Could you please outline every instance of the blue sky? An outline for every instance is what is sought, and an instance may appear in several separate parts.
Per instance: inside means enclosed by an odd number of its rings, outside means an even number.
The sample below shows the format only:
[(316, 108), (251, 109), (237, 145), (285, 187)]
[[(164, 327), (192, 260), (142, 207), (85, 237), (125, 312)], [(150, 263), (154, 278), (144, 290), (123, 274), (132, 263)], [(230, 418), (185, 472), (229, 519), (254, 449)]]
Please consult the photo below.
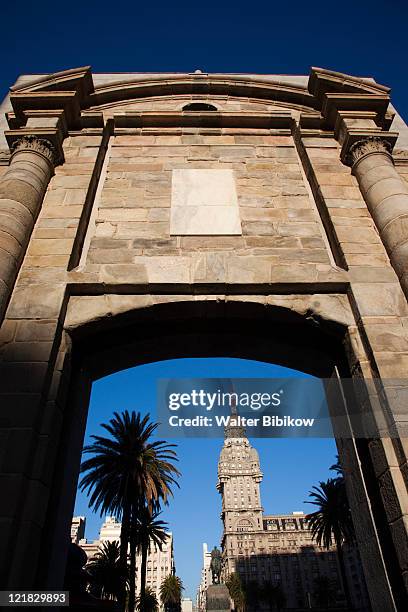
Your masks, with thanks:
[(408, 112), (408, 87), (406, 53), (406, 30), (408, 19), (408, 4), (406, 0), (344, 0), (340, 3), (325, 0), (303, 1), (259, 0), (255, 3), (227, 0), (156, 2), (94, 0), (62, 2), (51, 0), (22, 0), (18, 2), (6, 2), (2, 7), (0, 97), (4, 94), (19, 74), (55, 71), (90, 64), (95, 72), (116, 71), (193, 71), (198, 68), (208, 72), (241, 72), (307, 74), (311, 65), (363, 76), (374, 76), (379, 82), (392, 86), (394, 103), (406, 118)]
[[(193, 597), (200, 578), (202, 555), (202, 543), (207, 542), (210, 547), (220, 544), (221, 527), (220, 510), (220, 497), (216, 489), (217, 475), (217, 464), (223, 440), (199, 438), (174, 440), (178, 445), (179, 467), (182, 473), (179, 490), (175, 490), (174, 498), (163, 512), (163, 520), (167, 521), (174, 535), (176, 569), (186, 588), (186, 594)], [(151, 414), (152, 420), (156, 419), (156, 385), (159, 378), (183, 378), (276, 377), (299, 376), (298, 372), (281, 367), (253, 361), (220, 358), (216, 359), (183, 359), (159, 362), (125, 370), (95, 382), (93, 386), (87, 426), (85, 443), (89, 442), (89, 435), (105, 433), (100, 424), (109, 420), (114, 411), (133, 410)], [(303, 504), (311, 487), (330, 476), (329, 467), (335, 461), (336, 451), (334, 439), (256, 439), (251, 442), (259, 451), (264, 480), (260, 491), (265, 513), (274, 514), (302, 510), (309, 513), (311, 506)], [(97, 538), (102, 519), (88, 509), (87, 499), (84, 494), (78, 493), (74, 514), (87, 516), (86, 537), (91, 540)]]

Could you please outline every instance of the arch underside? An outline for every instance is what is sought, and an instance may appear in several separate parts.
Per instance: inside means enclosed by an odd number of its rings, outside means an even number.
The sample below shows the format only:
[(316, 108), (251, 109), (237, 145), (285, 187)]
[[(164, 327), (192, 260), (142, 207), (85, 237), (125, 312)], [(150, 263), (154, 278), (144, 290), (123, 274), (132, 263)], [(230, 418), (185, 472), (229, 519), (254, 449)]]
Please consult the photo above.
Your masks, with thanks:
[(44, 539), (38, 581), (53, 585), (59, 584), (63, 578), (66, 538), (72, 515), (92, 382), (96, 379), (124, 369), (161, 360), (191, 357), (231, 357), (256, 360), (278, 364), (317, 376), (330, 376), (335, 365), (346, 367), (343, 348), (346, 326), (334, 321), (301, 315), (284, 307), (267, 307), (261, 303), (239, 301), (228, 303), (216, 300), (176, 301), (168, 296), (168, 302), (136, 309), (112, 316), (106, 314), (74, 328), (66, 328), (65, 333), (70, 336), (70, 341), (62, 341), (65, 346), (72, 346), (70, 356), (65, 362), (61, 388), (64, 398), (63, 420), (55, 465), (55, 477), (47, 514), (48, 535)]
[(179, 302), (160, 304), (95, 321), (72, 331), (74, 362), (87, 370), (92, 380), (120, 370), (150, 362), (169, 359), (193, 357), (231, 357), (256, 360), (277, 364), (323, 378), (331, 376), (335, 365), (345, 369), (343, 342), (346, 327), (333, 321), (324, 321), (314, 317), (305, 317), (283, 307), (266, 307), (262, 304), (239, 302), (225, 304), (214, 301)]

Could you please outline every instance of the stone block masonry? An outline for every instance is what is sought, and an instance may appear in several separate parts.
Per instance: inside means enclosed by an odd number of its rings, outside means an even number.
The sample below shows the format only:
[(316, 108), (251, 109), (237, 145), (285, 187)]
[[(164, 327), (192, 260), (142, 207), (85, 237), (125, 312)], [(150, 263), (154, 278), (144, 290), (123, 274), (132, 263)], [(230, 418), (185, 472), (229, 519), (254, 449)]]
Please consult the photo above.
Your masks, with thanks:
[[(218, 260), (233, 266), (234, 258), (242, 257), (248, 267), (248, 256), (260, 258), (253, 261), (254, 269), (262, 266), (262, 257), (266, 255), (268, 264), (297, 260), (314, 265), (320, 263), (330, 265), (330, 260), (323, 237), (324, 231), (303, 179), (293, 140), (285, 136), (283, 143), (269, 143), (270, 137), (258, 137), (258, 143), (254, 145), (252, 136), (231, 137), (233, 141), (229, 147), (214, 145), (215, 136), (196, 136), (194, 144), (187, 146), (183, 143), (183, 136), (147, 136), (137, 137), (138, 146), (128, 147), (132, 137), (114, 137), (106, 178), (101, 193), (101, 199), (88, 257), (95, 270), (97, 265), (143, 262), (143, 257), (166, 256), (163, 267), (175, 256), (187, 257), (194, 267), (200, 261), (205, 261), (205, 253), (219, 251)], [(183, 226), (186, 222), (181, 201), (184, 196), (176, 182), (189, 176), (189, 172), (198, 176), (202, 173), (208, 173), (207, 185), (215, 190), (200, 196), (197, 191), (197, 202), (208, 201), (215, 205), (216, 176), (229, 177), (221, 184), (230, 192), (217, 196), (229, 203), (223, 209), (217, 208), (213, 222), (203, 208), (203, 215), (193, 228)], [(194, 196), (188, 201), (187, 206), (194, 209)], [(188, 239), (191, 233), (198, 235), (195, 239)], [(214, 276), (209, 269), (207, 280)], [(146, 266), (154, 265), (146, 258)], [(235, 208), (236, 193), (239, 209)], [(145, 163), (146, 156), (152, 163)]]

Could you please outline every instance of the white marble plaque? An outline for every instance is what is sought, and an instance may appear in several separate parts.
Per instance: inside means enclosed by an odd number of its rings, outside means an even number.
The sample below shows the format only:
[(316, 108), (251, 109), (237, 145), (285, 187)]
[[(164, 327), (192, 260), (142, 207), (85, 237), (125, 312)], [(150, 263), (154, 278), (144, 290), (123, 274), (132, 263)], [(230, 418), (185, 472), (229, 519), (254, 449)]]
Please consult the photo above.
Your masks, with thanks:
[(172, 186), (170, 235), (242, 235), (241, 225), (233, 171), (229, 169), (175, 169), (172, 173)]

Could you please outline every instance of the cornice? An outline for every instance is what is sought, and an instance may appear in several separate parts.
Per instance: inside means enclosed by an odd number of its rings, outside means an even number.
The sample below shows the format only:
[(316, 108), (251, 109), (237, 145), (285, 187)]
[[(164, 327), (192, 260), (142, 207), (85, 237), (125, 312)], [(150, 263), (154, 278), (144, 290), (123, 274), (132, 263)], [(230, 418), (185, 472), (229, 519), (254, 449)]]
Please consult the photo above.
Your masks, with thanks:
[(109, 91), (112, 95), (115, 90), (136, 87), (145, 88), (151, 86), (155, 89), (159, 87), (172, 88), (182, 84), (187, 89), (201, 89), (213, 85), (220, 88), (241, 85), (247, 89), (252, 87), (258, 94), (261, 87), (268, 91), (284, 91), (297, 96), (303, 96), (308, 100), (313, 98), (319, 99), (322, 94), (330, 92), (345, 93), (389, 93), (389, 88), (370, 79), (357, 77), (312, 66), (307, 87), (276, 75), (258, 75), (243, 73), (232, 74), (196, 72), (192, 73), (135, 74), (126, 73), (126, 79), (94, 88), (91, 66), (84, 66), (45, 75), (34, 76), (28, 83), (13, 85), (11, 92), (54, 91), (63, 90), (78, 91), (82, 98), (93, 95), (98, 96)]
[(378, 125), (382, 125), (385, 119), (390, 100), (389, 94), (346, 93), (324, 93), (322, 100), (321, 112), (325, 119), (326, 126), (333, 128), (336, 124), (339, 112), (343, 111), (347, 111), (355, 113), (360, 112), (363, 114), (370, 112), (374, 113), (375, 120)]
[(114, 102), (143, 98), (170, 96), (183, 94), (188, 95), (199, 95), (204, 96), (219, 95), (257, 99), (283, 103), (290, 103), (309, 108), (316, 108), (315, 98), (304, 88), (276, 82), (268, 82), (261, 80), (249, 79), (239, 75), (234, 78), (218, 75), (202, 75), (199, 79), (194, 75), (181, 75), (173, 78), (141, 81), (136, 79), (132, 82), (125, 81), (121, 83), (110, 84), (96, 88), (94, 93), (89, 96), (89, 105), (93, 107), (105, 105)]
[[(39, 136), (48, 128), (40, 128), (42, 116), (46, 127), (54, 120), (60, 133), (51, 140), (62, 160), (61, 142), (69, 132), (87, 129), (100, 129), (105, 125), (101, 107), (134, 100), (184, 95), (208, 99), (212, 96), (234, 97), (251, 101), (271, 102), (275, 104), (289, 104), (301, 111), (300, 126), (303, 134), (331, 134), (338, 122), (339, 113), (374, 113), (373, 122), (379, 128), (388, 131), (392, 117), (388, 111), (389, 99), (389, 89), (372, 81), (318, 68), (312, 68), (309, 79), (308, 88), (279, 78), (256, 75), (207, 74), (137, 75), (128, 75), (123, 81), (101, 85), (95, 89), (90, 67), (86, 66), (49, 75), (41, 75), (30, 82), (12, 87), (10, 97), (13, 111), (8, 114), (10, 130), (7, 134), (9, 144), (16, 137), (30, 134)], [(253, 112), (227, 112), (221, 111), (197, 113), (179, 111), (131, 112), (114, 113), (115, 126), (119, 129), (183, 128), (183, 127), (263, 129), (290, 129), (294, 121), (290, 112), (259, 111)], [(352, 135), (348, 148), (357, 140)], [(29, 129), (30, 124), (36, 126), (35, 130)]]
[(386, 86), (379, 84), (372, 80), (353, 76), (317, 67), (312, 67), (311, 70), (308, 85), (308, 91), (316, 98), (321, 100), (325, 94), (330, 92), (343, 93), (357, 93), (380, 94), (388, 94), (391, 90)]
[(11, 92), (25, 92), (55, 90), (67, 90), (67, 89), (79, 91), (84, 95), (88, 95), (94, 91), (93, 78), (92, 80), (91, 66), (85, 66), (57, 72), (50, 74), (34, 76), (28, 83), (14, 85), (10, 89)]
[(278, 103), (289, 103), (316, 111), (323, 109), (323, 114), (327, 115), (328, 109), (336, 97), (336, 107), (348, 108), (363, 104), (368, 110), (382, 103), (385, 108), (388, 104), (388, 88), (353, 77), (313, 68), (309, 78), (308, 90), (303, 86), (288, 83), (282, 80), (268, 80), (247, 75), (197, 74), (164, 75), (141, 79), (135, 74), (134, 80), (110, 83), (94, 88), (90, 66), (39, 77), (27, 84), (12, 87), (10, 98), (16, 118), (22, 122), (24, 111), (39, 109), (64, 109), (69, 129), (75, 129), (74, 123), (79, 127), (81, 115), (81, 111), (117, 102), (143, 98), (184, 95), (202, 95), (207, 97), (213, 95), (233, 96), (256, 100), (268, 100)]
[(404, 166), (408, 165), (408, 150), (399, 149), (393, 151), (393, 159), (396, 166)]
[(63, 110), (66, 119), (67, 125), (71, 128), (75, 126), (80, 126), (81, 107), (78, 93), (75, 91), (54, 91), (46, 92), (37, 91), (33, 92), (18, 92), (10, 94), (10, 101), (14, 112), (8, 116), (9, 120), (13, 120), (17, 122), (19, 127), (24, 126), (27, 120), (27, 114), (33, 111), (55, 111), (59, 113)]

